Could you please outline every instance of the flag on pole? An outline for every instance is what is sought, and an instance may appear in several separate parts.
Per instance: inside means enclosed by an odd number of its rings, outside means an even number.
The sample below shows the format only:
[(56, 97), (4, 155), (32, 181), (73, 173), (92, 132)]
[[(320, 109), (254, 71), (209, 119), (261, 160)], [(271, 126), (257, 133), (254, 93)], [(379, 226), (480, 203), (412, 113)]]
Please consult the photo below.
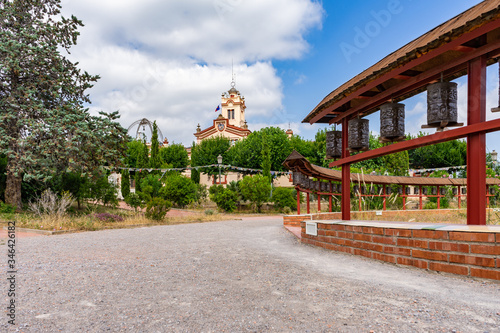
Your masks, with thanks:
[(220, 106), (219, 104), (215, 110), (215, 112), (218, 112), (220, 110)]

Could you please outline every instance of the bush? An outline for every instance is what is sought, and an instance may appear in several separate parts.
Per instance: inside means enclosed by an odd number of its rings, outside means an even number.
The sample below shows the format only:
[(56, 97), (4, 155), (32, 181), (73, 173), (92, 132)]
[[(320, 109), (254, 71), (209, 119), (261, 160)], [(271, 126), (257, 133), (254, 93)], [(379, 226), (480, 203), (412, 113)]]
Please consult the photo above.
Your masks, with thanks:
[(296, 210), (297, 208), (296, 191), (292, 188), (277, 187), (273, 190), (272, 199), (271, 199), (274, 204), (274, 208), (278, 210), (282, 212), (286, 206), (290, 210)]
[(40, 217), (44, 217), (45, 216), (53, 218), (59, 218), (65, 215), (66, 211), (75, 201), (72, 195), (68, 192), (63, 192), (61, 198), (58, 198), (56, 194), (49, 189), (46, 189), (42, 194), (40, 198), (34, 202), (30, 202), (28, 206), (31, 211), (36, 215)]
[(120, 222), (124, 221), (124, 218), (121, 216), (108, 213), (95, 213), (93, 216), (98, 220), (104, 222)]
[(180, 207), (186, 207), (189, 203), (197, 201), (199, 187), (192, 180), (179, 174), (180, 173), (174, 173), (167, 177), (165, 185), (160, 192), (164, 198), (171, 201)]
[(0, 213), (5, 214), (11, 214), (15, 213), (16, 210), (12, 205), (8, 204), (3, 203), (5, 202), (0, 201)]
[(233, 212), (236, 208), (237, 194), (233, 191), (231, 189), (225, 188), (221, 185), (215, 185), (210, 188), (210, 199), (215, 202), (218, 208), (223, 210), (226, 212)]
[(162, 198), (157, 197), (153, 198), (147, 203), (145, 216), (150, 219), (157, 221), (160, 221), (164, 219), (167, 213), (170, 209), (172, 205), (173, 204), (169, 201)]
[(134, 210), (136, 213), (138, 209), (142, 204), (143, 203), (139, 195), (135, 193), (131, 193), (125, 198), (125, 202), (131, 207), (135, 209)]
[(245, 176), (240, 183), (240, 188), (243, 198), (250, 201), (254, 204), (257, 211), (260, 212), (263, 204), (265, 202), (269, 199), (270, 192), (271, 190), (271, 186), (268, 178), (262, 175), (258, 174), (253, 176)]

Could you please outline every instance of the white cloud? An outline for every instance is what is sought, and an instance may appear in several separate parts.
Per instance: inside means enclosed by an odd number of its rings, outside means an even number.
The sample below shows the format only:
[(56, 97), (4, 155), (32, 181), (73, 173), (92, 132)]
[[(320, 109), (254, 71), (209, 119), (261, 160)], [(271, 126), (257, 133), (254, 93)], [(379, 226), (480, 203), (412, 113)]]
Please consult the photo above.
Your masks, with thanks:
[(120, 110), (121, 123), (125, 127), (142, 118), (156, 120), (163, 133), (169, 140), (190, 145), (194, 138), (193, 134), (198, 123), (204, 128), (210, 126), (215, 115), (214, 110), (220, 100), (220, 94), (230, 88), (232, 60), (236, 77), (236, 87), (246, 99), (249, 126), (262, 122), (268, 124), (291, 121), (283, 109), (282, 83), (271, 62), (276, 59), (297, 59), (309, 50), (303, 35), (311, 29), (320, 28), (323, 12), (321, 5), (313, 0), (276, 0), (271, 3), (265, 0), (163, 1), (159, 0), (131, 1), (105, 1), (89, 0), (84, 2), (67, 0), (63, 2), (63, 15), (68, 16), (73, 14), (84, 22), (78, 44), (71, 51), (70, 59), (80, 62), (80, 67), (92, 74), (98, 74), (102, 77), (90, 92), (93, 103), (91, 107), (92, 112)]

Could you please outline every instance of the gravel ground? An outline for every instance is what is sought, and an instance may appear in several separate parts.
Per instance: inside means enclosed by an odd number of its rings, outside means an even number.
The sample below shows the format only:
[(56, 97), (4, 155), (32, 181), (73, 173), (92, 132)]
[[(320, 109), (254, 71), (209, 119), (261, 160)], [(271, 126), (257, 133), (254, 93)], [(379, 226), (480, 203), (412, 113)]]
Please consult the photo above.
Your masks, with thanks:
[[(8, 325), (6, 315), (0, 321), (0, 330), (30, 332), (319, 332), (500, 332), (500, 284), (422, 271), (383, 263), (300, 244), (294, 236), (283, 228), (280, 216), (219, 222), (103, 231), (19, 239), (16, 247), (18, 268), (16, 290), (16, 326)], [(7, 301), (7, 281), (3, 278), (4, 283), (5, 305)]]

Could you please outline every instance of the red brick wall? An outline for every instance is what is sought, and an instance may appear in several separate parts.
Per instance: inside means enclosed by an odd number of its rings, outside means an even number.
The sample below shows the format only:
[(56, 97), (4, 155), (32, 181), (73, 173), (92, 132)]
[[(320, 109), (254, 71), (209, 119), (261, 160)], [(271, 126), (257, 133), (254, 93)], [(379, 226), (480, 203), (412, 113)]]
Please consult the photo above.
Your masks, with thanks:
[(311, 220), (311, 215), (287, 215), (283, 217), (283, 224), (287, 226), (298, 227), (302, 226), (301, 225), (301, 222), (307, 220)]
[(301, 230), (302, 242), (328, 249), (362, 256), (395, 264), (412, 266), (423, 269), (488, 279), (500, 280), (500, 232), (480, 232), (408, 229), (355, 225), (317, 223), (318, 235), (314, 236), (305, 234), (305, 222), (301, 222)]

